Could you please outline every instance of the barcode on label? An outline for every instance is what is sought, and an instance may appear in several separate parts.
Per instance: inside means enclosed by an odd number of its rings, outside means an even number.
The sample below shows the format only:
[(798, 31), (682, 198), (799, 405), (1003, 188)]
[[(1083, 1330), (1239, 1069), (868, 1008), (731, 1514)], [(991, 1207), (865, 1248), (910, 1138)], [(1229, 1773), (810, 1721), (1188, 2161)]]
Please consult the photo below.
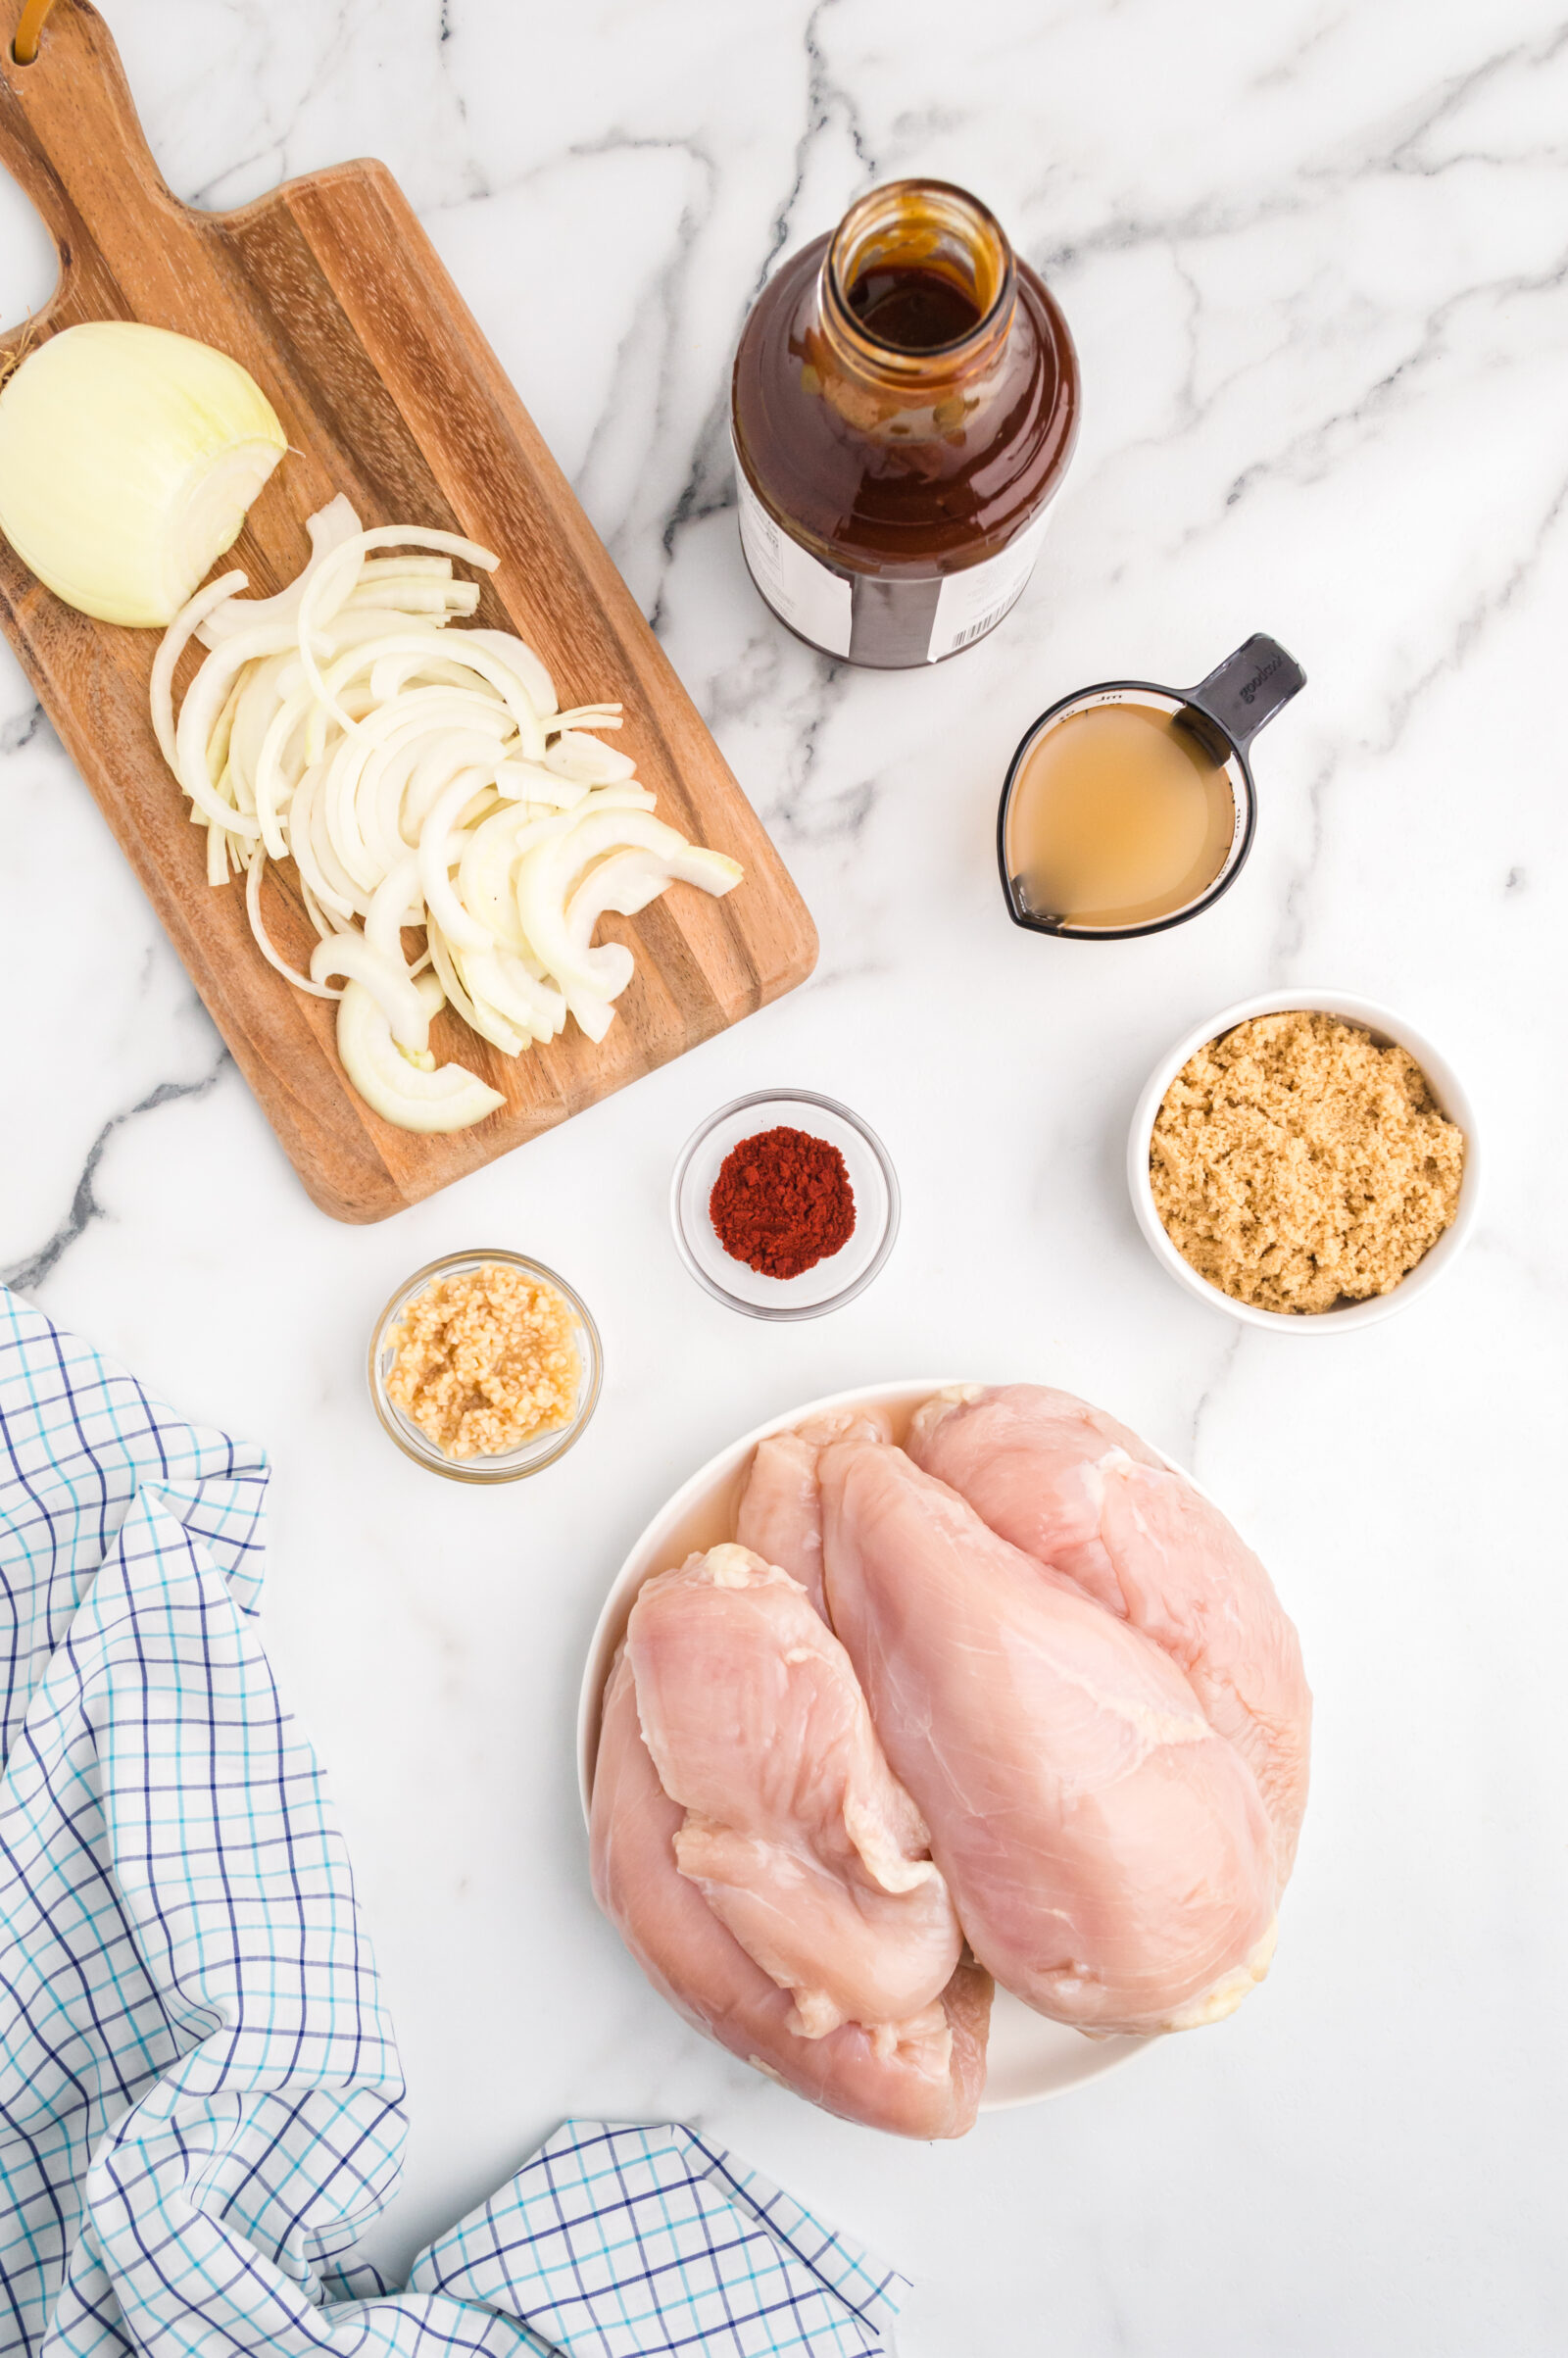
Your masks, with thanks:
[(1017, 601), (1027, 583), (1020, 581), (1009, 595), (955, 636), (952, 642), (952, 652), (956, 652), (996, 626)]
[(1043, 515), (1020, 536), (995, 556), (943, 578), (930, 630), (927, 660), (934, 662), (963, 650), (996, 627), (1015, 604), (1029, 581), (1046, 519)]

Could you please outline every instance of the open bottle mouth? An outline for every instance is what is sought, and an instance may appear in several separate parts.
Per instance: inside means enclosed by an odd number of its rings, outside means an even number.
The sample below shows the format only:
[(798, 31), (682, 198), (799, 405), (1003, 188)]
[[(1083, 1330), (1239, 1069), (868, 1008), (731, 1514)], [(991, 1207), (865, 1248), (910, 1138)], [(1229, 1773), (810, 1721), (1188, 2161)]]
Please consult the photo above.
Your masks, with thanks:
[(884, 364), (912, 368), (961, 355), (987, 338), (1006, 319), (1015, 295), (1015, 269), (1011, 247), (999, 222), (986, 207), (954, 183), (906, 178), (873, 189), (849, 210), (829, 245), (824, 276), (834, 326), (851, 344)]

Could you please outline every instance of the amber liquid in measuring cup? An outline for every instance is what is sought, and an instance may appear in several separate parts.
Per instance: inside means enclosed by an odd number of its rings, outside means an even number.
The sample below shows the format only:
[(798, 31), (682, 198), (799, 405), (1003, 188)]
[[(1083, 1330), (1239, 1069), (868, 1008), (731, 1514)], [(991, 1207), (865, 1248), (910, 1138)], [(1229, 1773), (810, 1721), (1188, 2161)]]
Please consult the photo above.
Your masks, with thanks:
[(1143, 925), (1188, 908), (1214, 884), (1233, 849), (1240, 807), (1229, 756), (1183, 714), (1136, 701), (1098, 704), (1067, 714), (1044, 729), (1024, 758), (1012, 789), (1005, 826), (1004, 858), (1016, 892), (1033, 916), (1057, 920), (1065, 930), (1118, 929)]
[(904, 180), (874, 190), (851, 209), (837, 230), (786, 261), (762, 294), (744, 327), (733, 373), (732, 418), (743, 549), (760, 594), (792, 631), (825, 653), (880, 668), (940, 661), (984, 637), (1008, 612), (1030, 577), (1048, 506), (1066, 467), (1078, 426), (1079, 377), (1071, 337), (1054, 300), (983, 204), (948, 182)]

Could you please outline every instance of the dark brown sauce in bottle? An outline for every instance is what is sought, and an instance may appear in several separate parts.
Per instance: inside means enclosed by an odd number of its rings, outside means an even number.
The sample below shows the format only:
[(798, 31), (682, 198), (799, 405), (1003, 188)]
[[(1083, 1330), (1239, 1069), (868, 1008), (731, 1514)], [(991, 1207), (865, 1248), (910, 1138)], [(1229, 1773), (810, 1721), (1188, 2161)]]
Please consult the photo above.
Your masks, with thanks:
[(903, 352), (925, 353), (961, 341), (980, 325), (981, 315), (972, 295), (944, 273), (918, 264), (868, 269), (859, 274), (848, 291), (848, 306), (863, 330), (875, 340)]
[[(781, 266), (748, 319), (734, 363), (732, 416), (747, 560), (764, 597), (791, 628), (824, 651), (885, 667), (937, 660), (993, 628), (1028, 576), (1034, 545), (1022, 543), (1061, 479), (1077, 433), (1080, 382), (1073, 343), (1056, 303), (982, 204), (949, 183), (903, 181), (875, 190), (852, 209), (831, 238), (820, 238)], [(1014, 562), (978, 573), (1018, 542)]]

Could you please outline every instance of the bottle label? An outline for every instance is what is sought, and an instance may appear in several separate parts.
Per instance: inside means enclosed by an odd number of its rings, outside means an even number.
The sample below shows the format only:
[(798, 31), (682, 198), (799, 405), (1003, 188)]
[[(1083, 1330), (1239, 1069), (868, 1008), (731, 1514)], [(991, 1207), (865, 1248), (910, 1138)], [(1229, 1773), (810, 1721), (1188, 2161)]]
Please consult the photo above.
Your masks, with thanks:
[(959, 572), (942, 576), (931, 631), (927, 661), (938, 661), (978, 640), (998, 624), (1021, 595), (1030, 578), (1050, 513), (1049, 508), (999, 554)]
[(847, 657), (852, 649), (853, 596), (850, 579), (833, 571), (788, 535), (756, 498), (737, 460), (736, 469), (742, 547), (752, 574), (766, 603), (793, 629), (816, 647), (834, 656)]
[(1003, 619), (1030, 580), (1049, 510), (996, 556), (955, 573), (909, 578), (876, 578), (833, 569), (796, 541), (758, 500), (737, 458), (736, 473), (742, 545), (750, 570), (765, 602), (799, 635), (827, 654), (875, 666), (902, 666), (942, 660), (978, 640)]

